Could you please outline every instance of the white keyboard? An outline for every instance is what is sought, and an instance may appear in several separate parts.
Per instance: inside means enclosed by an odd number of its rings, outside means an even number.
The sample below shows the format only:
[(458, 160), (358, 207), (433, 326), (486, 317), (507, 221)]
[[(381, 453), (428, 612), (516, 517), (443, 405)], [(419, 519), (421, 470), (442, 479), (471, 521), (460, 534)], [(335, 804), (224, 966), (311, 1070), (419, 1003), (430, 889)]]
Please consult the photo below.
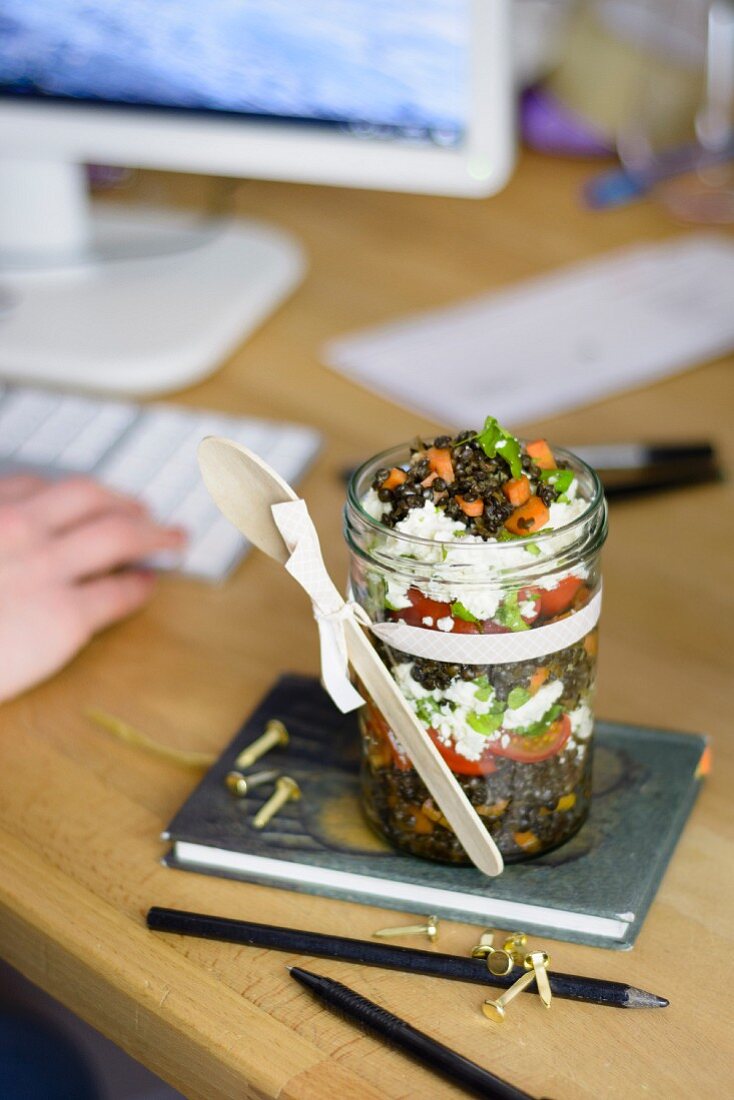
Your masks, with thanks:
[(298, 480), (317, 453), (321, 440), (317, 431), (301, 425), (247, 418), (165, 404), (139, 405), (127, 402), (0, 384), (0, 475), (30, 470), (55, 478), (76, 473), (89, 475), (117, 490), (143, 500), (158, 520), (187, 528), (190, 542), (182, 555), (157, 555), (154, 565), (213, 581), (222, 579), (244, 555), (249, 544), (219, 512), (203, 485), (196, 459), (197, 444), (207, 435), (227, 436), (251, 448), (291, 484)]

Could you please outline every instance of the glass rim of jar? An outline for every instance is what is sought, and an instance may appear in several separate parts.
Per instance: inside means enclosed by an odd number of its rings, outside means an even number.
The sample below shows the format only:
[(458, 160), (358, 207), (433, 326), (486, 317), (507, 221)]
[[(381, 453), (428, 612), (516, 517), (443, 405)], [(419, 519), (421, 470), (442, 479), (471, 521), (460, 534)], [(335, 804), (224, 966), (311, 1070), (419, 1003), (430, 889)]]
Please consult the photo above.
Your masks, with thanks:
[[(588, 476), (592, 489), (592, 494), (585, 509), (576, 518), (565, 524), (537, 532), (527, 537), (527, 542), (520, 538), (503, 541), (488, 539), (469, 543), (461, 540), (462, 552), (485, 551), (488, 546), (500, 553), (510, 550), (516, 551), (518, 547), (529, 543), (550, 542), (559, 536), (565, 536), (576, 531), (583, 533), (589, 521), (606, 504), (601, 480), (595, 470), (573, 452), (561, 447), (552, 447), (553, 454), (577, 467), (579, 472)], [(384, 466), (400, 465), (394, 461), (388, 461), (391, 457), (410, 454), (411, 442), (405, 442), (389, 448), (372, 456), (355, 469), (350, 478), (347, 489), (347, 508), (352, 508), (358, 517), (378, 534), (385, 535), (409, 545), (435, 546), (440, 545), (458, 545), (454, 539), (431, 539), (398, 531), (376, 519), (365, 510), (359, 497), (357, 488), (361, 479), (370, 468), (378, 469)], [(601, 546), (606, 534), (606, 522), (600, 524), (598, 543), (586, 549), (587, 554)], [(570, 550), (573, 544), (567, 544), (566, 550)]]

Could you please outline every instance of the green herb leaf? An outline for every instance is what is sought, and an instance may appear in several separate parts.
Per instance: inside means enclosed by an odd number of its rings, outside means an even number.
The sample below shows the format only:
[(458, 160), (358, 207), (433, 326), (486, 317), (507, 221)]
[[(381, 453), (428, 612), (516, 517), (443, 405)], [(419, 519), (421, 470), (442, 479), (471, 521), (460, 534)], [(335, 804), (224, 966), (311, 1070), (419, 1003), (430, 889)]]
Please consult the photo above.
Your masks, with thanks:
[(574, 480), (575, 476), (573, 471), (569, 469), (552, 469), (548, 470), (541, 470), (541, 480), (552, 485), (561, 493), (567, 492)]
[(502, 716), (497, 714), (479, 714), (472, 712), (467, 715), (467, 723), (474, 731), (486, 736), (490, 735), (500, 728)]
[(563, 707), (558, 704), (554, 704), (539, 721), (523, 729), (519, 729), (515, 731), (523, 736), (539, 736), (547, 732), (549, 727), (560, 717), (563, 712)]
[(512, 709), (517, 709), (527, 702), (530, 698), (530, 692), (526, 689), (520, 686), (515, 686), (509, 693), (507, 699), (508, 706)]
[(508, 463), (513, 478), (518, 478), (522, 475), (521, 448), (517, 438), (500, 426), (494, 417), (486, 417), (483, 430), (477, 434), (476, 438), (486, 455), (491, 458), (498, 454)]
[(481, 621), (475, 616), (459, 601), (456, 601), (451, 604), (451, 614), (456, 618), (473, 623), (478, 623)]
[(515, 632), (521, 631), (529, 629), (529, 626), (522, 617), (519, 607), (518, 592), (515, 591), (508, 594), (504, 599), (497, 613), (497, 619), (502, 625)]
[(474, 694), (477, 700), (481, 702), (488, 702), (494, 694), (494, 689), (490, 684), (479, 686), (475, 691)]
[(435, 700), (428, 698), (422, 698), (416, 702), (415, 707), (416, 712), (420, 720), (427, 726), (431, 725), (434, 717), (438, 710), (438, 705)]
[(525, 546), (526, 551), (532, 555), (537, 557), (541, 552), (540, 548), (534, 543), (527, 543)]

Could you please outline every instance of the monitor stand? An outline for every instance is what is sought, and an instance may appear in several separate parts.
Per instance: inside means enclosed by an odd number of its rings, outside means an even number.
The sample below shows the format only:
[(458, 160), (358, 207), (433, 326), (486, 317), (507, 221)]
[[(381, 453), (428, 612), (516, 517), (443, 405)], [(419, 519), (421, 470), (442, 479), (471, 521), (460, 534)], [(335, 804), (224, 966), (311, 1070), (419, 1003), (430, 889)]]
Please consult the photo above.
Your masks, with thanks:
[(204, 378), (275, 309), (300, 281), (305, 269), (304, 254), (296, 241), (273, 225), (247, 220), (205, 220), (195, 216), (106, 203), (90, 212), (85, 174), (81, 166), (46, 162), (0, 162), (0, 377), (8, 380), (128, 395), (145, 395), (181, 389)]

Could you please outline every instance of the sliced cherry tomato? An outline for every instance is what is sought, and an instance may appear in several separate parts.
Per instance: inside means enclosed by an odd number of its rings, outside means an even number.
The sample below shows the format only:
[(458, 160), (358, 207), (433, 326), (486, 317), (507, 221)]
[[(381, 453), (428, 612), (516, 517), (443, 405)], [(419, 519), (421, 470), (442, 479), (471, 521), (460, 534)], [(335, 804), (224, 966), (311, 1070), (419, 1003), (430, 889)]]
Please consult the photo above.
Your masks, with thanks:
[(391, 612), (391, 618), (400, 620), (412, 626), (422, 626), (424, 618), (429, 617), (434, 620), (434, 625), (440, 618), (451, 617), (451, 607), (449, 603), (441, 602), (431, 599), (415, 588), (410, 588), (406, 594), (411, 601), (410, 607)]
[[(410, 607), (389, 612), (390, 621), (403, 621), (408, 625), (438, 629), (438, 619), (452, 618), (451, 633), (464, 634), (493, 634), (510, 632), (509, 628), (489, 619), (482, 621), (470, 621), (452, 615), (451, 604), (434, 600), (426, 596), (416, 588), (410, 588), (407, 593), (411, 603)], [(434, 625), (424, 623), (424, 618), (431, 618)]]
[(487, 619), (482, 624), (482, 634), (498, 634), (509, 633), (511, 632), (510, 628), (503, 625), (491, 619)]
[(545, 617), (552, 617), (568, 610), (582, 585), (583, 581), (579, 578), (571, 576), (561, 580), (555, 588), (550, 590), (541, 590), (540, 613)]
[(491, 748), (494, 755), (507, 757), (518, 762), (531, 763), (543, 761), (558, 753), (566, 743), (571, 733), (571, 723), (568, 715), (564, 714), (549, 726), (547, 731), (539, 735), (525, 736), (516, 732), (506, 731), (506, 736), (510, 737), (509, 743), (503, 747), (501, 739), (491, 743)]
[(428, 732), (446, 763), (453, 772), (457, 774), (477, 776), (482, 775), (487, 775), (497, 770), (491, 754), (487, 749), (477, 761), (471, 761), (458, 753), (450, 746), (445, 745), (440, 739), (436, 731), (431, 728)]
[(532, 605), (528, 609), (520, 612), (522, 620), (529, 625), (533, 623), (540, 616), (542, 601), (542, 590), (536, 587), (527, 586), (522, 588), (518, 592), (518, 605), (521, 607), (526, 604)]

